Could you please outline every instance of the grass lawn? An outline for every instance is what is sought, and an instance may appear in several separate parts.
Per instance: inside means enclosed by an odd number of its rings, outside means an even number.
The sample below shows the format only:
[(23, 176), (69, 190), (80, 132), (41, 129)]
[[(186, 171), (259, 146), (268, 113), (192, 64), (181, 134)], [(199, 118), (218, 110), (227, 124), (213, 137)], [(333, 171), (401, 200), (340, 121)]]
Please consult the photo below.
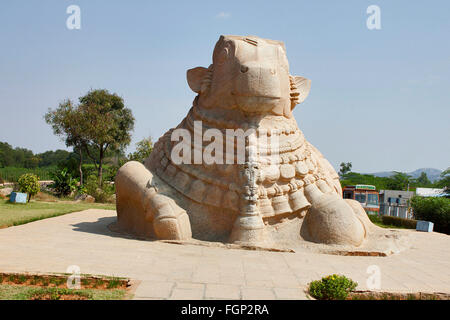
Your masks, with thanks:
[(126, 299), (128, 295), (126, 290), (122, 289), (101, 290), (97, 289), (82, 289), (76, 290), (57, 288), (43, 288), (30, 286), (14, 285), (10, 285), (0, 284), (0, 300), (30, 300), (34, 299), (43, 300), (41, 299), (50, 300), (55, 300), (66, 299), (70, 297), (77, 300), (81, 299), (86, 300), (119, 300)]
[(46, 202), (32, 201), (26, 204), (17, 204), (11, 203), (7, 200), (0, 200), (0, 228), (24, 224), (30, 222), (61, 215), (93, 208), (98, 209), (115, 210), (115, 204), (88, 203), (62, 202)]
[(115, 300), (128, 299), (132, 297), (132, 293), (127, 290), (129, 286), (129, 279), (124, 278), (86, 275), (80, 275), (79, 289), (68, 289), (69, 274), (32, 275), (28, 274), (0, 273), (0, 300)]

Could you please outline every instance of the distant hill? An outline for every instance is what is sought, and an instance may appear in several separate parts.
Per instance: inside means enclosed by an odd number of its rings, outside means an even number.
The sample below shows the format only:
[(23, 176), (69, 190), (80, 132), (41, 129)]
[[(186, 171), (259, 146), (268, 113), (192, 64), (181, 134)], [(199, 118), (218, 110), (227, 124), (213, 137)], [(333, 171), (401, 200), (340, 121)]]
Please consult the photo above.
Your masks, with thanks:
[[(440, 175), (442, 171), (442, 170), (437, 169), (433, 168), (421, 168), (411, 172), (407, 172), (407, 176), (408, 175), (412, 176), (412, 178), (418, 178), (422, 172), (426, 173), (429, 180), (433, 182), (440, 179)], [(379, 177), (389, 177), (395, 174), (395, 172), (393, 171), (386, 171), (382, 172), (370, 173), (372, 175)]]

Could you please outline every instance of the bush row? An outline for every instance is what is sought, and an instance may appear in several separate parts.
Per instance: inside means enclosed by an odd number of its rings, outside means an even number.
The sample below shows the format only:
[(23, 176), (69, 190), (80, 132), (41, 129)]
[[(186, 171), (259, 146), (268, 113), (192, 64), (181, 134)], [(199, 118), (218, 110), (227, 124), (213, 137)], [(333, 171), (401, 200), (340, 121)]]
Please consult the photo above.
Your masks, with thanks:
[(385, 216), (381, 216), (382, 223), (386, 225), (392, 225), (398, 227), (402, 227), (410, 229), (414, 229), (416, 228), (417, 220), (401, 218), (399, 217), (389, 216), (383, 215)]

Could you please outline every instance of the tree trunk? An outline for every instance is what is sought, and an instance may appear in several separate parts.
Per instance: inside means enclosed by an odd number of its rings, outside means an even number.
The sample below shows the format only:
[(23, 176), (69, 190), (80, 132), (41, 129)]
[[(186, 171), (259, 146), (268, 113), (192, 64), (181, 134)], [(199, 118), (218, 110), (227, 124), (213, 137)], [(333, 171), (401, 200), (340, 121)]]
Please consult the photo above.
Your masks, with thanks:
[(101, 188), (103, 183), (102, 177), (103, 171), (102, 173), (102, 168), (104, 153), (103, 146), (101, 146), (100, 148), (99, 161), (98, 172), (99, 184)]
[(94, 158), (90, 153), (89, 148), (87, 144), (84, 145), (84, 146), (88, 156), (93, 160), (95, 168), (98, 170), (97, 161), (98, 160)]
[(80, 186), (83, 186), (83, 178), (82, 163), (83, 159), (82, 158), (82, 149), (83, 148), (79, 147), (79, 157), (80, 155), (79, 166), (80, 182)]

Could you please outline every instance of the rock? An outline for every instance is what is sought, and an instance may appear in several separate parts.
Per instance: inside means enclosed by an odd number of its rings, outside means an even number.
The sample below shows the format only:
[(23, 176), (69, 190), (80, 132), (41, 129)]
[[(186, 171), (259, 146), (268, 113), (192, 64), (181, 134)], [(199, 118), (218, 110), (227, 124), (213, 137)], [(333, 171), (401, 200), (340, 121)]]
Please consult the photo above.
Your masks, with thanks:
[(1, 188), (0, 191), (0, 195), (5, 196), (5, 197), (9, 195), (13, 192), (13, 188)]
[(79, 201), (78, 200), (82, 201), (84, 199), (85, 195), (86, 194), (77, 194), (74, 198), (75, 201)]
[(90, 203), (94, 203), (95, 202), (95, 198), (89, 195), (86, 195), (85, 200), (84, 198), (84, 202)]
[(80, 194), (75, 197), (75, 201), (80, 201), (80, 202), (82, 201), (88, 203), (93, 203), (95, 202), (95, 198), (87, 194)]

